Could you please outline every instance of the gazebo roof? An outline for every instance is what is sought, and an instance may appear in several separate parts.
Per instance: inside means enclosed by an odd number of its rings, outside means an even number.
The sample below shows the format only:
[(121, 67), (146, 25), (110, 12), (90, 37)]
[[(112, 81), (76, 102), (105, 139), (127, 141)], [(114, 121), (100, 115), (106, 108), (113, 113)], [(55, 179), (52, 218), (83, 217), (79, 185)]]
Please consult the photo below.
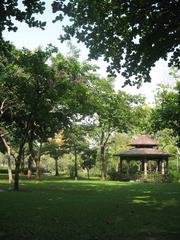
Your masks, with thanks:
[(131, 144), (130, 145), (130, 146), (141, 147), (151, 147), (158, 146), (158, 143), (154, 140), (150, 138), (151, 137), (144, 135), (140, 135), (142, 136), (139, 136), (132, 140)]
[(132, 149), (115, 154), (114, 155), (114, 156), (118, 156), (122, 158), (122, 159), (135, 160), (144, 160), (142, 159), (152, 160), (167, 159), (170, 155), (160, 150), (151, 148), (134, 148)]

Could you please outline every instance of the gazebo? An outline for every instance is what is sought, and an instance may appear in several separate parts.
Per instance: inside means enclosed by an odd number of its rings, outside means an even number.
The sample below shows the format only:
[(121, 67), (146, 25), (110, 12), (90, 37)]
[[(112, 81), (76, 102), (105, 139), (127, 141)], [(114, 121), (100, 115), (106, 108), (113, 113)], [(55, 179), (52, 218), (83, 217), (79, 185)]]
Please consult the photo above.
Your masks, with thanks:
[(126, 151), (124, 151), (113, 155), (120, 157), (120, 159), (118, 171), (121, 172), (122, 170), (122, 165), (124, 160), (126, 160), (129, 165), (129, 162), (133, 160), (138, 161), (140, 161), (141, 165), (141, 169), (144, 173), (145, 178), (146, 177), (148, 173), (148, 161), (152, 160), (156, 162), (156, 166), (157, 172), (164, 174), (168, 171), (168, 159), (170, 155), (156, 148), (159, 144), (156, 141), (145, 135), (142, 135), (137, 137), (128, 145), (134, 147)]

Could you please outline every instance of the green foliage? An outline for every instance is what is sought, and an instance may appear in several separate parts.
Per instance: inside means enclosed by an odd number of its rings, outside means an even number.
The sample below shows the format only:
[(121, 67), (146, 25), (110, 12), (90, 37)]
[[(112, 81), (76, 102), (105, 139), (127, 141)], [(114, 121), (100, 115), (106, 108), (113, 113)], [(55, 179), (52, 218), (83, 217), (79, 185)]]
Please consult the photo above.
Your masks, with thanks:
[(55, 171), (55, 162), (54, 158), (53, 158), (48, 154), (43, 154), (42, 152), (41, 160), (41, 164), (46, 170), (47, 168), (47, 172), (54, 173)]
[(73, 169), (74, 165), (74, 157), (73, 153), (68, 153), (64, 154), (61, 158), (59, 162), (59, 167), (61, 171), (62, 172), (66, 173), (68, 176), (72, 176)]
[(124, 92), (120, 91), (117, 94), (113, 89), (113, 79), (97, 79), (96, 81), (92, 82), (91, 91), (91, 99), (92, 105), (94, 108), (94, 112), (96, 113), (95, 118), (95, 124), (97, 124), (97, 132), (99, 127), (100, 132), (103, 131), (107, 134), (106, 138), (108, 138), (108, 136), (112, 134), (112, 132), (116, 130), (122, 132), (127, 132), (130, 125), (131, 113), (131, 105), (133, 101), (133, 97), (129, 95)]
[(49, 143), (45, 143), (45, 145), (43, 147), (43, 153), (48, 154), (52, 157), (52, 158), (57, 159), (62, 155), (63, 155), (63, 151), (59, 145), (56, 143), (53, 142)]
[[(59, 54), (52, 58), (52, 54), (58, 50), (51, 45), (49, 45), (45, 50), (37, 49), (33, 52), (27, 49), (19, 50), (12, 47), (11, 58), (4, 57), (2, 66), (1, 64), (2, 70), (0, 80), (2, 94), (0, 98), (1, 102), (1, 107), (6, 106), (1, 113), (1, 122), (13, 137), (12, 144), (17, 146), (18, 156), (17, 154), (18, 163), (19, 165), (23, 155), (23, 150), (26, 143), (29, 143), (30, 153), (34, 158), (38, 156), (40, 157), (40, 148), (36, 152), (37, 145), (41, 146), (42, 142), (46, 142), (48, 137), (51, 137), (57, 130), (70, 126), (74, 117), (82, 115), (86, 116), (89, 112), (87, 101), (88, 91), (86, 85), (88, 73), (91, 68), (87, 64), (83, 65), (73, 58), (66, 58)], [(47, 63), (51, 58), (51, 63), (47, 65)]]
[(95, 164), (96, 162), (97, 153), (97, 149), (93, 148), (95, 149), (90, 148), (87, 148), (83, 149), (83, 151), (81, 155), (82, 162), (81, 167), (82, 165), (82, 168), (90, 170)]
[(152, 126), (151, 128), (152, 122), (151, 123), (152, 113), (152, 108), (149, 106), (145, 104), (140, 104), (138, 105), (133, 107), (133, 114), (131, 119), (132, 125), (129, 132), (131, 132), (133, 134), (150, 134), (152, 131)]
[(39, 27), (43, 29), (45, 28), (46, 23), (35, 19), (34, 14), (43, 13), (45, 9), (45, 2), (38, 0), (33, 0), (31, 1), (25, 0), (20, 3), (21, 2), (17, 0), (5, 1), (7, 0), (2, 0), (0, 6), (0, 10), (1, 14), (0, 19), (0, 39), (2, 36), (2, 31), (6, 29), (6, 27), (8, 31), (17, 31), (17, 27), (16, 25), (15, 27), (14, 20), (27, 23), (30, 27)]
[(166, 129), (161, 130), (156, 133), (156, 138), (158, 141), (160, 145), (160, 147), (161, 149), (166, 151), (171, 154), (175, 154), (177, 151), (178, 136), (174, 136), (174, 133), (172, 129), (164, 128)]
[(180, 112), (179, 103), (179, 99), (180, 93), (178, 88), (179, 84), (177, 81), (177, 85), (176, 87), (172, 89), (167, 86), (160, 86), (160, 88), (157, 95), (155, 108), (153, 109), (152, 114), (152, 120), (151, 118), (152, 123), (152, 127), (154, 132), (168, 128), (173, 130), (174, 137), (178, 137), (180, 132), (180, 125), (179, 120)]
[[(180, 55), (178, 34), (179, 36), (179, 1), (132, 1), (116, 1), (104, 0), (100, 1), (96, 0), (92, 1), (86, 0), (73, 0), (69, 1), (56, 1), (52, 4), (54, 12), (60, 12), (59, 18), (61, 21), (64, 16), (69, 16), (71, 25), (66, 26), (64, 27), (65, 35), (61, 36), (61, 40), (68, 40), (72, 37), (76, 37), (80, 41), (84, 42), (89, 49), (90, 53), (89, 56), (96, 59), (102, 55), (109, 64), (109, 70), (111, 74), (115, 74), (115, 71), (119, 72), (123, 69), (122, 75), (126, 78), (125, 84), (140, 84), (144, 81), (150, 81), (150, 70), (160, 58), (167, 59), (167, 54), (171, 52), (173, 53), (168, 64), (180, 67), (179, 55)], [(129, 79), (134, 75), (136, 79)]]
[(163, 175), (158, 173), (152, 172), (153, 173), (148, 173), (147, 178), (146, 176), (145, 178), (143, 173), (139, 173), (137, 172), (132, 174), (122, 173), (117, 172), (114, 170), (109, 173), (109, 179), (115, 181), (128, 181), (152, 183), (167, 183), (178, 182), (179, 180), (179, 176), (175, 173), (167, 173)]
[(174, 174), (168, 173), (163, 175), (158, 173), (152, 173), (148, 174), (148, 175), (145, 179), (142, 175), (141, 177), (141, 181), (145, 182), (156, 183), (166, 183), (177, 182), (179, 179), (173, 175)]

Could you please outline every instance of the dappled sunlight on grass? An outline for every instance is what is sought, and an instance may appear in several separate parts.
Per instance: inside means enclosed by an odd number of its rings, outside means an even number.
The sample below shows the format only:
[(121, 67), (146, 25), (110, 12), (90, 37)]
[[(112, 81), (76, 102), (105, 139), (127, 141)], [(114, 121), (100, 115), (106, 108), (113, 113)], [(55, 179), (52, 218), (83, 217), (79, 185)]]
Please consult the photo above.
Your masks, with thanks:
[(174, 206), (178, 206), (179, 204), (179, 198), (178, 200), (173, 198), (173, 199), (166, 200), (161, 202), (162, 206), (164, 207), (168, 206), (169, 207)]
[(0, 213), (3, 218), (0, 218), (0, 224), (2, 232), (4, 233), (3, 240), (25, 239), (30, 240), (59, 239), (64, 240), (68, 239), (79, 240), (102, 240), (106, 239), (121, 240), (177, 240), (180, 234), (179, 226), (180, 218), (180, 184), (151, 184), (105, 181), (69, 180), (53, 177), (45, 177), (37, 184), (35, 180), (29, 181), (23, 178), (20, 182), (20, 192), (8, 191), (8, 185), (7, 181), (0, 179), (0, 187), (6, 191), (0, 193), (0, 205), (1, 203)]
[(133, 200), (132, 198), (132, 202), (135, 203), (139, 203), (142, 204), (140, 203), (147, 204), (152, 204), (152, 201), (150, 196), (135, 196)]

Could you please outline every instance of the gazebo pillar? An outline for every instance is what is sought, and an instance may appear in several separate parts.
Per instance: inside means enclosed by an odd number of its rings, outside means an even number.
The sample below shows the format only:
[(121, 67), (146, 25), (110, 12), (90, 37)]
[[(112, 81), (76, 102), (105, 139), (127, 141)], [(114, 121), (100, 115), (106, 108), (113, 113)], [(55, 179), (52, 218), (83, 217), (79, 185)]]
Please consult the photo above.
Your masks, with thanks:
[(122, 159), (121, 156), (119, 161), (118, 168), (118, 172), (121, 173), (122, 171)]
[(150, 161), (149, 160), (148, 165), (149, 172), (152, 172), (152, 166)]
[(168, 167), (169, 169), (168, 162), (168, 158), (166, 161), (166, 173), (168, 173)]
[(141, 166), (141, 170), (143, 173), (144, 169), (144, 160), (142, 160)]
[(157, 171), (159, 174), (160, 170), (160, 160), (158, 160), (157, 163)]
[(164, 176), (165, 172), (165, 163), (163, 159), (162, 162), (162, 167), (161, 171), (162, 170), (161, 172)]
[(146, 178), (147, 174), (147, 160), (144, 160), (144, 175)]
[(130, 169), (129, 163), (130, 165), (129, 160), (127, 160), (127, 175), (129, 175), (129, 167)]

